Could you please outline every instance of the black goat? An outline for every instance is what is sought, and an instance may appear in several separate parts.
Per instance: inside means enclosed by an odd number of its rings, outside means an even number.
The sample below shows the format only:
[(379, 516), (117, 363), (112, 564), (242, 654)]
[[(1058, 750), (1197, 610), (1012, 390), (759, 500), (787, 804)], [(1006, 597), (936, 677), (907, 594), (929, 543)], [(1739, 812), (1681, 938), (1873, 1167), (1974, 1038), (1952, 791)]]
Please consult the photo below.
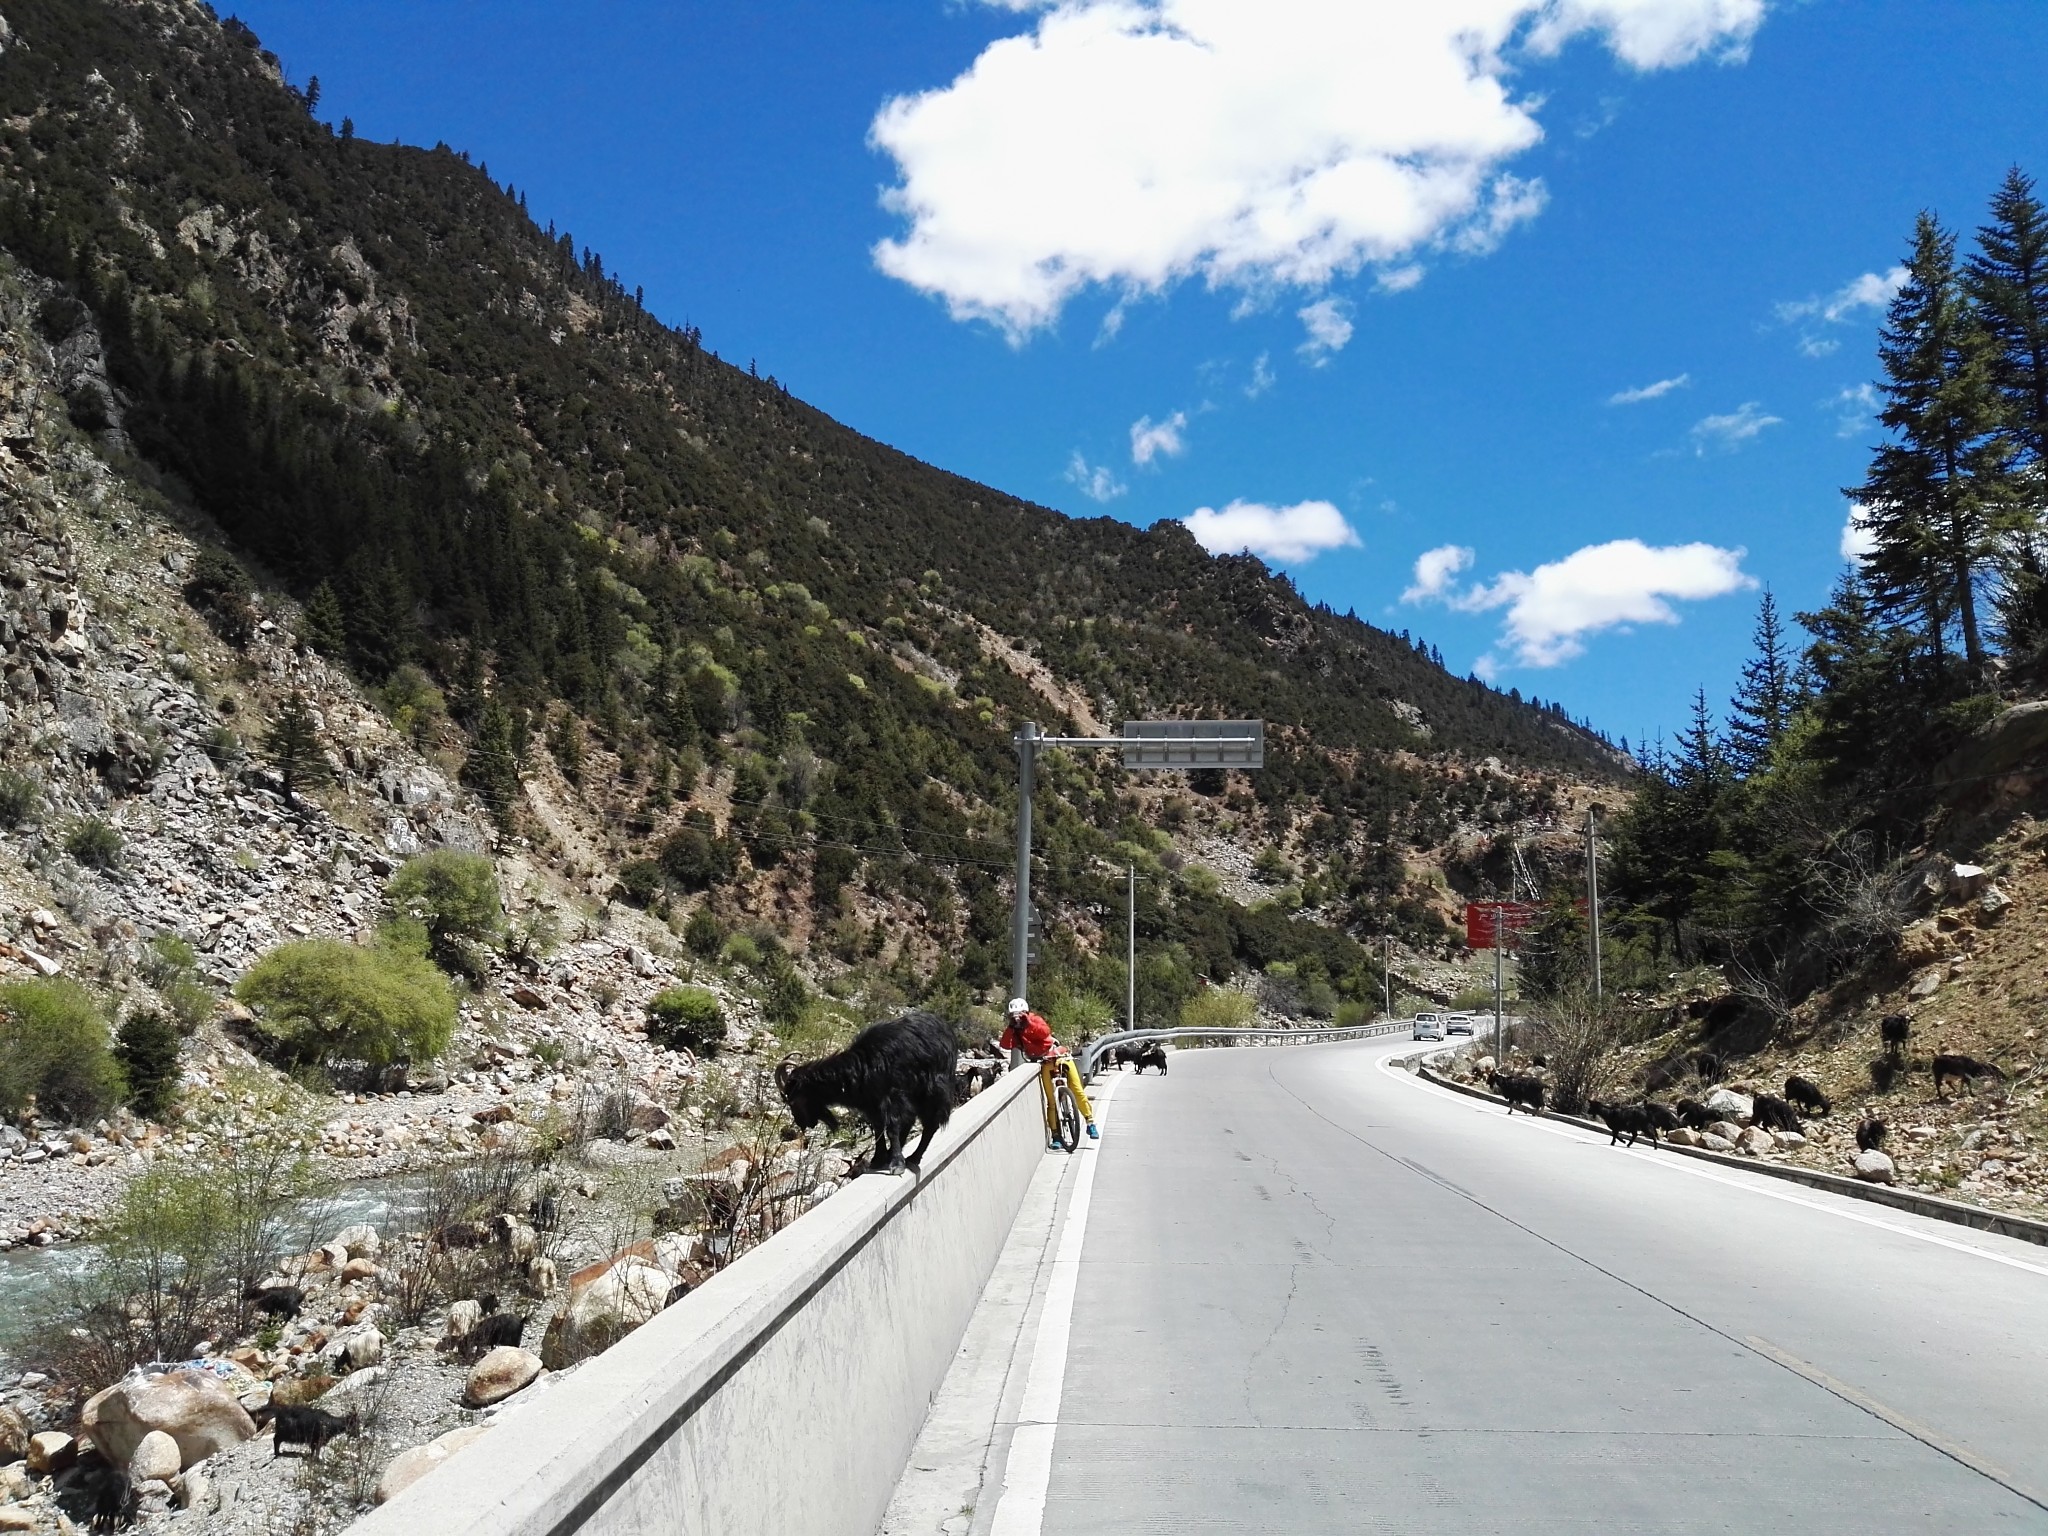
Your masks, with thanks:
[(1718, 1118), (1714, 1113), (1694, 1099), (1687, 1097), (1678, 1100), (1675, 1107), (1676, 1117), (1687, 1127), (1696, 1131), (1704, 1130)]
[(1830, 1100), (1817, 1084), (1802, 1076), (1795, 1074), (1788, 1077), (1785, 1084), (1784, 1095), (1787, 1101), (1814, 1114), (1824, 1116), (1831, 1112)]
[(288, 1286), (265, 1287), (252, 1285), (244, 1292), (244, 1299), (252, 1301), (256, 1311), (281, 1320), (297, 1318), (304, 1301), (304, 1293), (300, 1288)]
[(1696, 1059), (1694, 1065), (1698, 1080), (1704, 1085), (1718, 1080), (1722, 1070), (1721, 1058), (1711, 1053), (1703, 1052)]
[(496, 1296), (487, 1296), (480, 1299), (480, 1309), (483, 1314), (477, 1323), (461, 1341), (465, 1357), (473, 1362), (491, 1349), (500, 1346), (520, 1347), (529, 1319), (527, 1315), (498, 1311)]
[(281, 1454), (282, 1446), (288, 1442), (305, 1448), (309, 1459), (317, 1460), (320, 1451), (328, 1441), (342, 1435), (354, 1433), (357, 1427), (353, 1418), (343, 1417), (309, 1405), (276, 1407), (273, 1418), (273, 1459)]
[(1627, 1137), (1626, 1145), (1633, 1146), (1639, 1136), (1647, 1136), (1653, 1146), (1657, 1144), (1657, 1128), (1646, 1112), (1647, 1106), (1615, 1103), (1595, 1099), (1588, 1102), (1588, 1110), (1610, 1128), (1610, 1145), (1620, 1143), (1623, 1136)]
[[(776, 1069), (776, 1081), (800, 1131), (821, 1123), (835, 1130), (834, 1105), (861, 1113), (874, 1130), (876, 1149), (870, 1172), (916, 1171), (934, 1134), (950, 1120), (958, 1044), (952, 1025), (933, 1014), (915, 1010), (898, 1019), (868, 1026), (842, 1051), (810, 1064), (783, 1063)], [(916, 1150), (906, 1158), (902, 1149), (914, 1119), (922, 1131)]]
[(542, 1193), (534, 1196), (529, 1202), (528, 1211), (532, 1225), (539, 1231), (554, 1231), (559, 1227), (560, 1213), (559, 1197), (552, 1193)]
[(1653, 1102), (1643, 1101), (1637, 1107), (1646, 1118), (1655, 1133), (1668, 1132), (1679, 1129), (1682, 1123), (1678, 1115), (1670, 1108)]
[(2007, 1077), (2003, 1070), (1994, 1065), (1965, 1055), (1945, 1053), (1934, 1055), (1932, 1066), (1936, 1096), (1941, 1098), (1944, 1081), (1952, 1077), (1959, 1086), (1969, 1086), (1973, 1094), (1977, 1080), (1987, 1077), (2002, 1081)]
[(1487, 1075), (1490, 1086), (1507, 1101), (1508, 1114), (1512, 1114), (1519, 1103), (1531, 1114), (1541, 1114), (1544, 1107), (1544, 1081), (1536, 1076), (1519, 1076), (1491, 1071)]
[(1766, 1094), (1758, 1094), (1753, 1101), (1753, 1124), (1766, 1130), (1804, 1134), (1805, 1128), (1791, 1104), (1785, 1100)]
[(1884, 1120), (1872, 1117), (1864, 1120), (1858, 1124), (1855, 1130), (1855, 1140), (1859, 1151), (1881, 1150), (1888, 1131), (1888, 1126)]
[(1889, 1056), (1896, 1058), (1902, 1054), (1911, 1032), (1911, 1021), (1909, 1016), (1904, 1014), (1892, 1014), (1880, 1019), (1881, 1038)]
[(139, 1498), (126, 1472), (96, 1452), (81, 1459), (77, 1465), (57, 1480), (59, 1507), (85, 1519), (85, 1529), (94, 1532), (111, 1532), (130, 1525), (138, 1512)]
[(1168, 1068), (1166, 1051), (1160, 1042), (1149, 1041), (1116, 1047), (1112, 1054), (1112, 1064), (1120, 1068), (1127, 1064), (1132, 1066), (1139, 1075), (1148, 1067), (1155, 1067), (1164, 1076)]

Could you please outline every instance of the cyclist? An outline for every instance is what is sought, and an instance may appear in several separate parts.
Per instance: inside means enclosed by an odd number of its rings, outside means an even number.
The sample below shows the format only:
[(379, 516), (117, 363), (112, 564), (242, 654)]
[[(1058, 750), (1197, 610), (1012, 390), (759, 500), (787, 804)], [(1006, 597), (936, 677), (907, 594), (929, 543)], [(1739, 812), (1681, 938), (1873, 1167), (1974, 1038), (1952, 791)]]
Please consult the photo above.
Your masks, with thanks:
[(1042, 1063), (1049, 1058), (1058, 1060), (1063, 1067), (1069, 1087), (1086, 1122), (1087, 1134), (1092, 1139), (1099, 1139), (1099, 1132), (1093, 1117), (1092, 1106), (1085, 1093), (1078, 1070), (1071, 1057), (1056, 1041), (1046, 1020), (1030, 1010), (1024, 998), (1013, 998), (1008, 1002), (1006, 1027), (998, 1042), (1000, 1050), (1019, 1050), (1034, 1063)]

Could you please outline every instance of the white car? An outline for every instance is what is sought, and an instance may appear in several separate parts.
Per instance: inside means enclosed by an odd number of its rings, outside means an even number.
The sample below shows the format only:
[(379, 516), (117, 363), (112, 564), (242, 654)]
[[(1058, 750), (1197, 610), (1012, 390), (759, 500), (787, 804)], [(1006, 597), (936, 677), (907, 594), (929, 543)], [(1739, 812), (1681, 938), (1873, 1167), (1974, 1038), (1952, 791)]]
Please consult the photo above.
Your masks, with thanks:
[(1435, 1013), (1427, 1012), (1417, 1014), (1413, 1021), (1413, 1039), (1442, 1042), (1445, 1038), (1444, 1025), (1441, 1016)]
[(1474, 1022), (1469, 1014), (1454, 1014), (1449, 1019), (1445, 1027), (1447, 1035), (1459, 1035), (1472, 1036), (1474, 1032)]

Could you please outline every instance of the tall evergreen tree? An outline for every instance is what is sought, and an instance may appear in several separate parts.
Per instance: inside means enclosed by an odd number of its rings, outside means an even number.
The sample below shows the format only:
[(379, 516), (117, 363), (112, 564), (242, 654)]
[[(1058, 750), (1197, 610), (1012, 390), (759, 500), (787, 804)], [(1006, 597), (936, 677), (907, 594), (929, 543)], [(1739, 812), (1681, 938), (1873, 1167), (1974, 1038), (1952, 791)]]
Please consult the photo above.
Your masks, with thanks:
[(304, 612), (301, 634), (306, 645), (323, 655), (336, 658), (344, 657), (347, 647), (345, 617), (339, 600), (331, 584), (323, 579), (308, 598)]
[(1979, 228), (1979, 252), (1968, 262), (1967, 285), (1985, 329), (1996, 346), (1995, 379), (2004, 403), (2007, 429), (2015, 436), (2021, 459), (2038, 473), (2048, 468), (2048, 211), (2035, 195), (2033, 180), (2013, 167), (1992, 200), (1991, 222)]
[(494, 696), (484, 704), (475, 739), (462, 771), (462, 780), (480, 796), (501, 829), (511, 826), (520, 783), (513, 717), (503, 703)]
[(1731, 705), (1726, 752), (1735, 771), (1745, 777), (1759, 770), (1788, 727), (1799, 700), (1795, 660), (1786, 639), (1772, 592), (1767, 586), (1760, 601), (1753, 639), (1753, 655), (1743, 668), (1742, 679)]
[(288, 804), (297, 805), (297, 790), (327, 783), (333, 779), (333, 770), (326, 756), (312, 712), (303, 695), (295, 691), (287, 701), (281, 713), (263, 735), (262, 744), (265, 754), (281, 776), (284, 796)]
[(1996, 379), (2005, 410), (2003, 428), (2013, 443), (2018, 499), (2025, 509), (2005, 543), (1996, 600), (2003, 642), (2009, 653), (2032, 654), (2048, 645), (2048, 543), (2040, 523), (2048, 503), (2048, 212), (2034, 193), (2034, 181), (2014, 167), (1992, 200), (1991, 221), (1979, 230), (1980, 252), (1968, 263), (1968, 285), (1986, 329), (1996, 344)]
[(1917, 223), (1905, 284), (1891, 303), (1880, 344), (1886, 402), (1879, 418), (1893, 438), (1875, 451), (1866, 483), (1846, 492), (1866, 506), (1875, 547), (1866, 564), (1871, 598), (1882, 612), (1920, 623), (1930, 649), (1941, 655), (1952, 623), (1960, 629), (1964, 652), (1973, 671), (1981, 669), (1986, 652), (1978, 612), (1978, 590), (1998, 549), (1999, 534), (2010, 525), (2010, 444), (1999, 430), (2003, 412), (1991, 339), (1964, 290), (1955, 262), (1955, 238), (1924, 212)]

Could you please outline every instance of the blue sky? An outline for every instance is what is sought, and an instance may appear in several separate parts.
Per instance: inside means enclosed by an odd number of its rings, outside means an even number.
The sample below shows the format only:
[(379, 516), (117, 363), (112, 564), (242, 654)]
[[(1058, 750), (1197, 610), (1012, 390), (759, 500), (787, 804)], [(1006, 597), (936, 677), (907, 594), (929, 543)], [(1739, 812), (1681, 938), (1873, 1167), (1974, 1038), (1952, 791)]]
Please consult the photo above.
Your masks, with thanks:
[(1840, 569), (1845, 500), (1876, 438), (1866, 397), (1885, 285), (1922, 206), (1969, 231), (2010, 164), (2048, 176), (2048, 8), (2030, 0), (1442, 0), (1426, 6), (1309, 0), (898, 1), (559, 7), (525, 0), (242, 0), (235, 6), (298, 81), (321, 77), (323, 118), (353, 117), (360, 136), (465, 148), (673, 320), (846, 422), (921, 458), (1078, 515), (1193, 519), (1205, 542), (1249, 538), (1313, 598), (1431, 640), (1457, 672), (1475, 668), (1632, 740), (1678, 726), (1696, 686), (1723, 701), (1745, 657), (1759, 583), (1791, 610), (1819, 605)]

